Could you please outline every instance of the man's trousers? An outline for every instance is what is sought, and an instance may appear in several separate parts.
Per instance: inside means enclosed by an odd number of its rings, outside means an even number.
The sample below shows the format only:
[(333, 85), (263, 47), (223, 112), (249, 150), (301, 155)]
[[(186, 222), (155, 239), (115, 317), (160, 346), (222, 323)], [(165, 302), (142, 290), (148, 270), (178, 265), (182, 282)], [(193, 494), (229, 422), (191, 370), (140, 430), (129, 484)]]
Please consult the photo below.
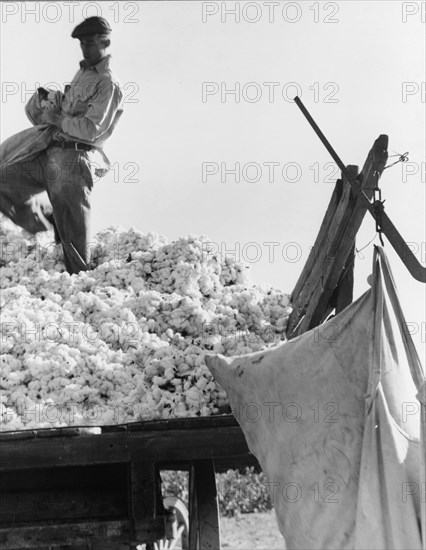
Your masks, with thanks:
[(62, 243), (67, 271), (72, 274), (88, 269), (89, 253), (90, 196), (93, 186), (93, 179), (87, 152), (51, 146), (31, 160), (14, 164), (0, 170), (0, 210), (15, 223), (31, 233), (54, 228), (56, 240)]

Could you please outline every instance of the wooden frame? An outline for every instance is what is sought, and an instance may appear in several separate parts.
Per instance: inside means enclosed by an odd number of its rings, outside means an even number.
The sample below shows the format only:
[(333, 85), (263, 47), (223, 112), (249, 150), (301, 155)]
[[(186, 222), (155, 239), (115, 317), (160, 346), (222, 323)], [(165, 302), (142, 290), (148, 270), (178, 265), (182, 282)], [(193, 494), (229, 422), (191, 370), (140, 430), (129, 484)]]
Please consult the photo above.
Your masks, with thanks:
[[(354, 253), (355, 238), (367, 210), (363, 203), (357, 200), (348, 182), (344, 179), (337, 182), (313, 248), (292, 293), (293, 311), (289, 319), (287, 332), (289, 339), (321, 324), (337, 304), (341, 310), (352, 302)], [(357, 177), (360, 189), (371, 199), (387, 160), (388, 135), (380, 135), (370, 151), (361, 173)], [(358, 168), (354, 166), (347, 166), (351, 175), (356, 177)], [(347, 275), (352, 281), (348, 282)]]
[[(158, 473), (160, 469), (188, 469), (190, 473), (190, 550), (220, 548), (219, 524), (215, 478), (215, 465), (219, 471), (249, 465), (259, 466), (254, 456), (250, 453), (243, 434), (235, 418), (230, 415), (217, 416), (137, 423), (103, 428), (101, 434), (88, 434), (73, 428), (49, 429), (0, 434), (0, 484), (2, 488), (2, 500), (0, 504), (0, 550), (11, 550), (72, 545), (85, 545), (91, 549), (134, 549), (137, 544), (153, 542), (164, 536), (166, 515), (163, 509)], [(16, 505), (26, 501), (26, 506), (11, 514), (8, 504)], [(59, 497), (55, 498), (47, 482), (48, 478), (56, 486)], [(105, 483), (112, 483), (111, 491), (105, 490)], [(89, 481), (87, 490), (83, 491), (84, 484)]]

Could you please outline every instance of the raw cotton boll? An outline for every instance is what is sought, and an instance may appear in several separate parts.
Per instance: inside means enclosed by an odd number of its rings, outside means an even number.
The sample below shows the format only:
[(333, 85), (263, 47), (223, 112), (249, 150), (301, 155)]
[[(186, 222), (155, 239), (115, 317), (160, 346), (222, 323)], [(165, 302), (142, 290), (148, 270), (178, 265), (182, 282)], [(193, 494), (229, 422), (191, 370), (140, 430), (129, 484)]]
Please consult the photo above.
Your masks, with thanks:
[(202, 394), (200, 390), (194, 386), (185, 391), (185, 398), (186, 402), (190, 407), (194, 407), (195, 408), (199, 406), (201, 401)]
[[(2, 431), (60, 425), (98, 425), (215, 413), (226, 399), (224, 392), (212, 378), (204, 363), (204, 352), (216, 351), (228, 356), (263, 349), (271, 344), (271, 333), (275, 342), (284, 341), (287, 320), (291, 310), (288, 296), (278, 290), (260, 286), (249, 280), (248, 269), (233, 258), (207, 253), (208, 237), (182, 237), (171, 243), (153, 233), (143, 234), (134, 229), (107, 228), (96, 235), (91, 245), (91, 270), (71, 276), (66, 272), (60, 247), (55, 246), (52, 231), (30, 236), (1, 215), (0, 234), (2, 245), (0, 251), (2, 327), (2, 344), (0, 362)], [(56, 419), (31, 419), (23, 413), (22, 402), (27, 402), (58, 414)]]

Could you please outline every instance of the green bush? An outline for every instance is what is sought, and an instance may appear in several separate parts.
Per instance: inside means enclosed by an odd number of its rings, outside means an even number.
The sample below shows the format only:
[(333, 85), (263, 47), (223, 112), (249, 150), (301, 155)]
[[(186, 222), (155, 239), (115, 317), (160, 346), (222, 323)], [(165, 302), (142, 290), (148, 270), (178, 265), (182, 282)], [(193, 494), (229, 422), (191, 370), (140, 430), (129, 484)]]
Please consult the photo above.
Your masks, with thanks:
[(227, 516), (231, 517), (243, 513), (249, 513), (266, 511), (272, 509), (272, 504), (269, 493), (269, 488), (265, 474), (262, 472), (258, 473), (252, 468), (247, 467), (243, 473), (238, 470), (229, 470), (223, 474), (217, 474), (216, 479), (220, 513), (223, 516)]
[[(218, 495), (219, 511), (221, 516), (232, 517), (244, 513), (249, 513), (265, 511), (272, 509), (272, 503), (270, 498), (268, 484), (264, 472), (256, 473), (253, 467), (250, 468), (246, 467), (243, 473), (238, 470), (229, 470), (225, 473), (221, 474), (216, 474), (216, 482)], [(188, 507), (188, 472), (178, 471), (163, 471), (161, 474), (164, 495), (173, 495), (182, 499)]]
[(188, 508), (188, 486), (189, 476), (188, 472), (184, 471), (174, 471), (168, 470), (166, 471), (161, 471), (162, 485), (162, 490), (163, 496), (174, 496), (178, 497), (183, 501)]

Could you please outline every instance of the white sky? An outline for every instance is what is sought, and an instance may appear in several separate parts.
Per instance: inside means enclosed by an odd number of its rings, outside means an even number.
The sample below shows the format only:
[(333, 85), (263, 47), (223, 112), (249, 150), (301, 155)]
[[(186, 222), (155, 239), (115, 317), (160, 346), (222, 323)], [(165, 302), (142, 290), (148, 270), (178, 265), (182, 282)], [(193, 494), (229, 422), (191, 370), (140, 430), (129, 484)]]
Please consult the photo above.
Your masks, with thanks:
[[(306, 106), (345, 163), (362, 165), (374, 141), (382, 133), (390, 135), (389, 153), (409, 153), (409, 163), (385, 170), (381, 183), (387, 213), (407, 241), (413, 243), (417, 257), (425, 266), (425, 2), (369, 1), (313, 2), (226, 2), (227, 10), (235, 6), (240, 13), (240, 22), (224, 11), (223, 2), (194, 1), (166, 2), (5, 2), (1, 2), (1, 140), (29, 126), (23, 107), (34, 87), (70, 82), (81, 58), (78, 41), (70, 38), (71, 31), (85, 16), (104, 15), (111, 23), (113, 67), (125, 90), (125, 113), (105, 150), (116, 169), (96, 184), (92, 197), (92, 234), (110, 225), (134, 226), (142, 232), (155, 231), (171, 239), (190, 234), (205, 234), (223, 250), (239, 249), (240, 259), (249, 261), (253, 279), (291, 292), (310, 251), (335, 184), (324, 165), (332, 160), (292, 100), (297, 88), (288, 84), (296, 82)], [(415, 343), (424, 356), (426, 334), (425, 317), (425, 285), (414, 281), (388, 243), (386, 247), (408, 323), (412, 323)], [(255, 176), (254, 169), (243, 170), (238, 184), (230, 174), (223, 183), (219, 173), (202, 180), (202, 163), (232, 168), (239, 161), (241, 169), (248, 163), (257, 163), (261, 169), (257, 183), (246, 180)], [(356, 259), (356, 298), (367, 288), (366, 279), (371, 270), (372, 244)], [(202, 99), (203, 82), (217, 83), (219, 90), (240, 85), (239, 102), (229, 93), (222, 102), (220, 92)], [(367, 216), (358, 235), (358, 249), (374, 238), (374, 222)], [(269, 181), (267, 162), (279, 163), (273, 183)], [(264, 82), (274, 82), (273, 101), (269, 102), (269, 87)], [(278, 242), (271, 259), (267, 242)], [(312, 165), (319, 167), (319, 181), (315, 181)], [(282, 179), (281, 169), (287, 164), (287, 180)], [(258, 91), (260, 100), (250, 102)]]

